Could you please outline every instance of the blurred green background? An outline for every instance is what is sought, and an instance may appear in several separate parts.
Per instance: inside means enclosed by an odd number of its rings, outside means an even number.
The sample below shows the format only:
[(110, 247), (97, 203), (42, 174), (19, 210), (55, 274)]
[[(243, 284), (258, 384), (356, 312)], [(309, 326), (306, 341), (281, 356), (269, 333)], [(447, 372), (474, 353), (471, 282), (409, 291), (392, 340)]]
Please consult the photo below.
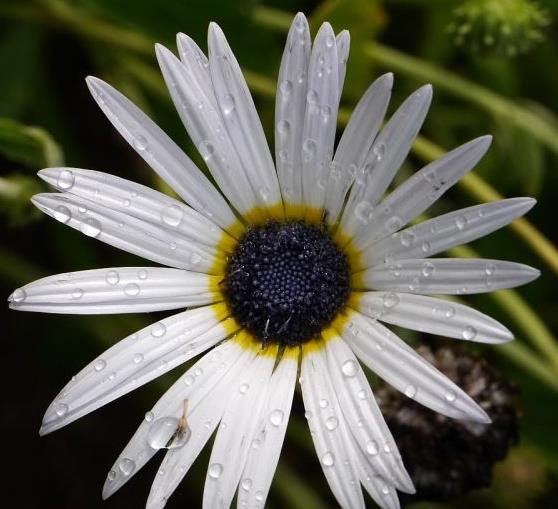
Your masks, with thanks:
[[(338, 30), (350, 29), (352, 47), (340, 117), (341, 127), (359, 96), (380, 72), (395, 72), (392, 111), (408, 93), (427, 81), (434, 84), (434, 103), (413, 153), (397, 176), (399, 181), (448, 149), (487, 132), (495, 136), (493, 147), (474, 173), (448, 193), (429, 214), (504, 197), (531, 195), (540, 201), (527, 218), (468, 247), (452, 250), (458, 256), (477, 254), (527, 263), (542, 269), (541, 279), (524, 288), (466, 300), (506, 324), (516, 334), (517, 341), (501, 347), (472, 347), (521, 389), (521, 441), (495, 469), (492, 486), (441, 502), (405, 502), (408, 507), (464, 508), (474, 506), (500, 508), (558, 507), (558, 344), (553, 334), (558, 331), (558, 254), (553, 246), (558, 235), (558, 59), (558, 2), (517, 0), (346, 0), (307, 1), (253, 0), (0, 0), (0, 211), (3, 228), (0, 249), (0, 284), (6, 296), (16, 287), (43, 275), (90, 268), (145, 264), (141, 260), (86, 238), (33, 210), (28, 197), (47, 188), (34, 175), (42, 167), (63, 164), (101, 170), (165, 190), (164, 186), (115, 132), (89, 96), (83, 79), (90, 74), (103, 78), (134, 100), (174, 138), (203, 169), (203, 164), (179, 123), (156, 66), (152, 43), (159, 41), (174, 49), (174, 34), (183, 30), (204, 47), (208, 22), (216, 21), (223, 27), (252, 88), (270, 144), (273, 137), (274, 89), (288, 23), (299, 9), (309, 16), (313, 33), (325, 18)], [(4, 507), (43, 508), (143, 507), (158, 462), (152, 461), (114, 497), (103, 503), (99, 495), (107, 471), (151, 405), (182, 369), (129, 395), (58, 432), (40, 439), (38, 430), (44, 409), (71, 376), (113, 342), (158, 319), (147, 315), (83, 317), (14, 313), (4, 309), (3, 408), (0, 418), (4, 447)], [(269, 507), (309, 508), (336, 507), (314, 455), (298, 395), (283, 454), (268, 502)], [(208, 454), (204, 452), (170, 501), (168, 507), (200, 506)], [(417, 343), (441, 342), (424, 335), (406, 333), (404, 338)]]

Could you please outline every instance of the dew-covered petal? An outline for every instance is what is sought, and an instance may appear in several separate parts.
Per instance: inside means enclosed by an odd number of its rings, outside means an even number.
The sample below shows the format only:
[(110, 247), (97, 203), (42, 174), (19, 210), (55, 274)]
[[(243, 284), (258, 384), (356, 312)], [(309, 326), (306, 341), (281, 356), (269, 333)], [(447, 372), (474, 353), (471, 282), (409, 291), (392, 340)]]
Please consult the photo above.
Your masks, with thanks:
[(362, 273), (362, 279), (365, 287), (372, 289), (421, 294), (452, 294), (456, 295), (482, 293), (523, 285), (537, 278), (540, 274), (538, 270), (522, 264), (498, 260), (482, 259), (435, 258), (429, 259), (411, 259), (399, 260), (368, 269)]
[(191, 206), (223, 228), (233, 223), (235, 218), (230, 208), (222, 196), (211, 183), (188, 157), (155, 123), (127, 98), (108, 84), (95, 77), (87, 77), (87, 84), (95, 100), (109, 120), (125, 139), (152, 168), (165, 181)]
[(213, 98), (213, 102), (216, 106), (216, 101), (212, 92), (213, 86), (209, 69), (209, 61), (207, 57), (194, 40), (184, 33), (178, 33), (176, 37), (177, 46), (181, 60), (188, 72), (192, 74), (193, 79), (203, 90), (207, 91), (209, 96)]
[(208, 304), (214, 301), (216, 297), (212, 291), (212, 277), (204, 274), (175, 269), (152, 267), (129, 267), (127, 268), (110, 268), (80, 271), (49, 276), (35, 281), (20, 288), (9, 297), (10, 307), (16, 310), (55, 313), (82, 314), (109, 314), (159, 311)]
[(432, 99), (432, 89), (431, 85), (425, 85), (412, 94), (398, 109), (386, 124), (377, 137), (362, 166), (358, 171), (345, 208), (341, 224), (345, 234), (358, 237), (362, 228), (368, 224), (372, 211), (384, 194), (407, 155), (415, 138), (421, 127), (426, 115)]
[[(203, 508), (208, 509), (230, 506), (240, 479), (249, 451), (257, 432), (261, 413), (265, 407), (271, 375), (275, 361), (275, 355), (271, 355), (263, 349), (246, 370), (235, 379), (232, 393), (228, 399), (226, 408), (216, 436), (211, 455), (205, 483), (203, 499)], [(270, 347), (275, 353), (277, 348)]]
[[(222, 257), (216, 249), (197, 243), (191, 238), (187, 239), (163, 227), (137, 218), (77, 196), (64, 193), (45, 193), (36, 195), (32, 199), (33, 204), (43, 212), (88, 236), (95, 238), (113, 246), (146, 259), (172, 267), (207, 273), (222, 271), (220, 261)], [(205, 232), (199, 232), (200, 237)]]
[(367, 90), (357, 104), (342, 135), (330, 167), (325, 207), (327, 211), (327, 219), (330, 224), (335, 224), (339, 218), (346, 194), (357, 173), (357, 169), (361, 168), (378, 132), (383, 119), (390, 99), (393, 82), (393, 73), (387, 73), (378, 78)]
[(404, 466), (396, 444), (384, 420), (365, 375), (357, 359), (349, 347), (338, 335), (327, 338), (326, 347), (326, 354), (328, 367), (331, 378), (339, 403), (341, 413), (337, 416), (332, 416), (326, 422), (326, 426), (329, 430), (333, 430), (337, 427), (339, 419), (343, 419), (355, 440), (355, 447), (362, 451), (374, 474), (381, 476), (402, 490), (411, 493), (415, 491), (411, 480)]
[(365, 292), (358, 300), (358, 310), (369, 317), (402, 327), (415, 330), (463, 340), (467, 340), (486, 343), (500, 343), (512, 340), (513, 336), (509, 330), (497, 321), (467, 306), (445, 300), (413, 294), (388, 292)]
[(62, 167), (64, 168), (47, 168), (39, 171), (38, 176), (61, 192), (78, 196), (91, 201), (97, 204), (160, 226), (193, 241), (213, 248), (222, 243), (224, 232), (215, 223), (186, 205), (164, 194), (150, 188), (122, 178), (109, 174), (92, 170)]
[(310, 58), (308, 73), (308, 91), (306, 101), (306, 107), (302, 137), (302, 175), (304, 204), (309, 207), (318, 208), (324, 206), (330, 163), (332, 159), (339, 101), (339, 90), (338, 57), (336, 40), (330, 23), (323, 23), (315, 39)]
[(236, 209), (242, 213), (248, 212), (257, 204), (257, 200), (221, 117), (212, 86), (208, 90), (205, 83), (197, 81), (198, 72), (189, 70), (188, 61), (182, 62), (170, 51), (162, 45), (156, 44), (156, 55), (169, 92), (179, 115), (189, 135), (221, 190)]
[(408, 345), (383, 325), (355, 311), (348, 311), (348, 323), (338, 331), (362, 362), (384, 380), (409, 397), (435, 411), (456, 419), (473, 421), (481, 423), (490, 423), (490, 418), (478, 404), (449, 379), (426, 361)]
[[(160, 435), (162, 420), (174, 419), (179, 420), (183, 415), (186, 407), (186, 421), (191, 432), (189, 439), (182, 447), (173, 447), (164, 459), (162, 468), (167, 467), (159, 479), (155, 480), (148, 503), (152, 507), (161, 507), (176, 487), (211, 435), (222, 416), (230, 383), (252, 362), (253, 354), (241, 347), (233, 340), (228, 340), (198, 360), (159, 400), (151, 410), (146, 413), (143, 421), (110, 470), (103, 488), (103, 498), (107, 498), (115, 492), (136, 473), (165, 445)], [(121, 467), (123, 462), (135, 467), (124, 472)]]
[(429, 257), (456, 246), (470, 242), (486, 235), (510, 223), (530, 210), (535, 205), (536, 199), (519, 197), (491, 202), (454, 211), (423, 222), (391, 235), (373, 244), (363, 251), (363, 267), (369, 267), (398, 260)]
[(112, 401), (161, 375), (192, 358), (227, 337), (234, 328), (231, 319), (224, 319), (222, 310), (219, 314), (214, 307), (210, 306), (191, 310), (166, 318), (135, 333), (122, 340), (107, 350), (83, 369), (65, 386), (46, 411), (40, 432), (44, 434), (54, 431)]
[(363, 227), (358, 242), (359, 246), (366, 246), (375, 241), (399, 230), (434, 203), (452, 186), (477, 164), (489, 148), (492, 136), (484, 136), (473, 140), (449, 152), (439, 159), (427, 165), (399, 186), (373, 210), (367, 225)]
[(279, 74), (276, 99), (275, 114), (275, 151), (277, 171), (282, 194), (288, 212), (288, 204), (302, 204), (302, 134), (306, 104), (309, 60), (310, 56), (311, 44), (308, 22), (302, 13), (298, 13), (295, 17), (289, 31), (285, 48), (282, 58)]
[(346, 68), (350, 50), (350, 34), (348, 30), (342, 30), (336, 37), (337, 50), (338, 58), (338, 77), (339, 99), (341, 98), (346, 72)]
[(246, 463), (240, 480), (237, 498), (237, 509), (254, 509), (264, 507), (265, 503), (280, 454), (290, 414), (298, 366), (298, 355), (290, 352), (282, 358), (272, 375), (265, 404), (255, 436), (250, 446)]
[[(339, 504), (342, 508), (364, 508), (364, 502), (352, 449), (352, 440), (333, 387), (324, 353), (320, 348), (314, 349), (307, 343), (303, 348), (303, 353), (301, 371), (301, 386), (305, 410), (311, 434), (321, 467), (332, 491)], [(332, 417), (338, 418), (337, 425), (332, 429)]]
[(251, 95), (239, 65), (220, 27), (215, 23), (210, 23), (208, 35), (209, 65), (211, 77), (222, 119), (246, 173), (255, 192), (259, 204), (263, 206), (272, 206), (282, 202), (275, 168), (263, 129)]

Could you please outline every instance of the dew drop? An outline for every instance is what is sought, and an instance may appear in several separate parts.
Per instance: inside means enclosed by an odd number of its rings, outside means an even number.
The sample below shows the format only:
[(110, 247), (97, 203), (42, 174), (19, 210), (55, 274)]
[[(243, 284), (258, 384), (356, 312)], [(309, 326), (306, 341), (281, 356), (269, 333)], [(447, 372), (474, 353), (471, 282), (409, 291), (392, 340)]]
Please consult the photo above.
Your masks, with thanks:
[(126, 295), (131, 297), (136, 296), (140, 293), (140, 286), (135, 283), (128, 283), (124, 288), (124, 292)]
[(386, 221), (385, 226), (387, 231), (391, 233), (398, 231), (402, 226), (402, 220), (397, 216), (392, 216)]
[(380, 142), (373, 149), (373, 153), (375, 154), (375, 158), (376, 162), (380, 162), (383, 158), (385, 153), (386, 148), (385, 144)]
[(112, 482), (113, 481), (116, 479), (117, 475), (116, 471), (112, 470), (110, 470), (107, 476), (108, 480)]
[(374, 208), (368, 201), (363, 200), (356, 205), (354, 212), (355, 216), (361, 223), (365, 225), (369, 223), (373, 216), (373, 212)]
[(463, 329), (462, 333), (462, 337), (466, 340), (473, 340), (477, 334), (477, 330), (473, 327), (472, 326), (468, 326)]
[(496, 266), (494, 264), (490, 263), (486, 265), (485, 269), (485, 273), (489, 276), (493, 275), (496, 270)]
[(166, 416), (153, 421), (148, 431), (147, 440), (148, 445), (153, 449), (157, 450), (165, 448), (168, 449), (176, 449), (185, 445), (191, 437), (191, 432), (189, 427), (182, 428), (179, 420), (175, 417)]
[(366, 450), (367, 454), (371, 455), (375, 455), (378, 454), (379, 450), (377, 442), (374, 440), (372, 440), (366, 444)]
[(157, 322), (159, 323), (154, 324), (151, 329), (151, 335), (158, 338), (164, 336), (166, 332), (166, 326), (161, 322)]
[(424, 262), (422, 266), (422, 268), (421, 272), (424, 277), (429, 277), (434, 272), (435, 268), (435, 266), (430, 262)]
[(329, 403), (327, 399), (320, 399), (319, 403), (319, 407), (323, 409), (327, 407), (329, 404)]
[(145, 414), (144, 418), (146, 422), (152, 422), (154, 418), (154, 413), (150, 411), (149, 411)]
[(71, 218), (71, 213), (67, 206), (61, 205), (60, 205), (55, 208), (54, 213), (54, 218), (60, 222), (64, 223), (64, 224), (68, 222)]
[(113, 286), (117, 284), (119, 284), (118, 283), (120, 279), (118, 272), (111, 270), (106, 274), (105, 279), (107, 283)]
[(68, 170), (64, 170), (60, 172), (57, 181), (57, 186), (62, 189), (66, 190), (71, 188), (75, 182), (75, 177), (72, 171)]
[(133, 358), (133, 362), (136, 364), (137, 364), (141, 363), (144, 359), (144, 355), (141, 353), (136, 353)]
[(68, 411), (69, 410), (68, 405), (67, 405), (63, 403), (59, 403), (56, 407), (56, 414), (60, 417), (64, 416)]
[(289, 80), (285, 80), (280, 83), (279, 88), (280, 91), (282, 95), (283, 100), (288, 100), (292, 93), (293, 89), (293, 85), (291, 81)]
[(448, 307), (445, 311), (444, 315), (445, 315), (446, 318), (451, 318), (455, 315), (456, 311), (454, 307)]
[(332, 48), (335, 42), (335, 40), (333, 36), (331, 35), (327, 35), (325, 43), (326, 43), (326, 47), (331, 48)]
[(396, 293), (390, 292), (383, 294), (382, 299), (384, 308), (392, 308), (399, 304), (400, 300), (399, 296)]
[(241, 487), (244, 491), (248, 491), (251, 489), (252, 485), (252, 480), (249, 478), (243, 478), (241, 482)]
[(77, 288), (73, 290), (72, 294), (72, 298), (75, 300), (79, 300), (84, 295), (84, 291), (80, 288)]
[(307, 102), (311, 105), (316, 105), (318, 102), (319, 97), (317, 92), (314, 90), (312, 89), (308, 92), (307, 97)]
[(412, 385), (408, 385), (405, 389), (405, 395), (410, 398), (414, 398), (416, 396), (417, 392), (417, 387), (411, 384)]
[(321, 115), (322, 119), (324, 122), (325, 123), (329, 122), (330, 116), (331, 118), (332, 111), (331, 107), (327, 105), (323, 105), (321, 109)]
[(401, 244), (405, 247), (410, 247), (416, 240), (416, 234), (413, 232), (408, 230), (406, 231), (401, 232), (400, 236), (400, 240)]
[(219, 463), (214, 463), (209, 466), (208, 473), (210, 477), (214, 479), (218, 479), (221, 475), (223, 471), (223, 466)]
[(81, 222), (80, 227), (81, 232), (85, 235), (91, 237), (95, 238), (100, 234), (102, 229), (101, 224), (97, 219), (93, 218), (87, 218)]
[(356, 362), (353, 360), (348, 360), (344, 362), (342, 366), (342, 370), (343, 374), (347, 377), (353, 377), (357, 374), (358, 370), (358, 366)]
[(321, 460), (323, 465), (327, 467), (331, 467), (335, 464), (335, 459), (334, 455), (330, 452), (326, 452), (322, 457)]
[(326, 428), (330, 431), (335, 431), (333, 430), (337, 429), (339, 422), (337, 418), (333, 416), (327, 419), (325, 425), (326, 423)]
[(202, 260), (202, 256), (200, 254), (193, 252), (190, 256), (190, 261), (194, 266), (199, 265)]
[(27, 295), (25, 290), (21, 288), (17, 288), (11, 295), (9, 299), (11, 301), (16, 303), (20, 303), (26, 299)]
[(317, 149), (315, 140), (308, 138), (303, 143), (303, 144), (302, 148), (305, 155), (305, 160), (308, 161), (314, 158), (316, 154)]
[(189, 386), (193, 384), (195, 380), (195, 378), (191, 375), (187, 375), (184, 379), (184, 384), (187, 386)]
[(381, 490), (383, 495), (388, 496), (390, 492), (389, 486), (386, 484), (384, 484)]
[(467, 224), (467, 218), (464, 216), (459, 216), (455, 221), (455, 223), (458, 229), (461, 230), (465, 228)]
[(264, 492), (260, 490), (255, 493), (255, 497), (256, 501), (261, 502), (264, 500)]
[(447, 391), (444, 396), (447, 402), (451, 403), (455, 402), (456, 398), (457, 398), (456, 393), (452, 391)]
[(103, 370), (106, 366), (106, 361), (103, 359), (100, 358), (95, 361), (94, 366), (95, 371), (99, 372)]
[(138, 151), (142, 152), (143, 151), (147, 149), (148, 143), (147, 139), (142, 135), (135, 135), (132, 142), (134, 148)]
[(240, 384), (239, 391), (242, 394), (246, 394), (248, 392), (249, 388), (249, 384), (246, 383), (241, 385)]
[(174, 227), (178, 226), (182, 222), (184, 214), (183, 210), (177, 205), (173, 204), (164, 208), (161, 213), (161, 217), (163, 222), (168, 225)]
[(212, 143), (208, 140), (204, 140), (199, 143), (198, 148), (199, 153), (206, 162), (213, 156), (215, 152), (215, 148)]
[(287, 136), (290, 131), (290, 122), (287, 120), (283, 119), (283, 120), (278, 121), (276, 126), (277, 132), (281, 134)]
[(119, 468), (124, 475), (127, 476), (131, 475), (134, 471), (136, 467), (135, 462), (132, 460), (128, 458), (122, 458), (119, 462)]
[(138, 279), (142, 280), (146, 280), (148, 278), (148, 274), (147, 270), (143, 269), (141, 269), (138, 273), (137, 275)]
[(227, 94), (222, 98), (221, 107), (224, 115), (228, 116), (232, 114), (234, 110), (236, 105), (234, 96), (230, 94)]
[(280, 426), (283, 422), (284, 417), (284, 413), (283, 411), (279, 409), (274, 409), (270, 414), (269, 419), (272, 425), (276, 426), (276, 427)]

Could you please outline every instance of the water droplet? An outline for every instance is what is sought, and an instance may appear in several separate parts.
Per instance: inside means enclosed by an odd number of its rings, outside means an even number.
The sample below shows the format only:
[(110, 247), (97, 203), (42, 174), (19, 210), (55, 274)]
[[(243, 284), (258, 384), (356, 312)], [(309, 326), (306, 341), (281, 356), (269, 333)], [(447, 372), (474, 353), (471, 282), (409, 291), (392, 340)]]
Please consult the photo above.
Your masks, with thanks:
[(152, 422), (154, 418), (154, 413), (150, 411), (149, 411), (145, 414), (144, 419), (148, 422)]
[(383, 158), (385, 153), (386, 147), (384, 143), (381, 142), (376, 145), (375, 145), (373, 149), (373, 153), (375, 154), (375, 158), (376, 162), (380, 162)]
[(240, 384), (239, 391), (242, 394), (246, 394), (248, 392), (249, 388), (249, 384), (246, 383), (241, 385)]
[(405, 389), (405, 395), (410, 398), (414, 398), (416, 396), (417, 392), (417, 387), (411, 384), (412, 385), (408, 385)]
[(208, 140), (204, 140), (199, 143), (198, 148), (199, 153), (206, 162), (213, 156), (215, 152), (215, 148), (212, 143)]
[(229, 94), (226, 94), (222, 99), (221, 104), (221, 108), (225, 116), (228, 116), (232, 114), (235, 108), (235, 99), (233, 95)]
[(325, 43), (326, 43), (326, 47), (330, 48), (334, 46), (335, 41), (334, 37), (331, 35), (327, 35)]
[(374, 440), (372, 440), (366, 444), (366, 450), (367, 454), (371, 455), (375, 455), (378, 454), (379, 450), (377, 442)]
[(141, 363), (144, 359), (144, 355), (141, 353), (136, 353), (133, 358), (133, 362), (136, 364), (137, 364)]
[(122, 458), (119, 462), (118, 466), (122, 473), (127, 476), (132, 474), (135, 470), (136, 466), (134, 461), (128, 458)]
[(357, 363), (353, 360), (348, 360), (342, 364), (342, 371), (345, 376), (348, 377), (354, 377), (358, 372), (358, 367)]
[(426, 253), (431, 250), (431, 246), (429, 242), (423, 242), (421, 248), (424, 253)]
[(218, 479), (221, 475), (223, 471), (223, 466), (218, 463), (214, 463), (209, 466), (208, 473), (210, 477), (214, 479)]
[(179, 418), (167, 416), (158, 419), (153, 422), (148, 430), (147, 439), (148, 445), (153, 449), (157, 450), (165, 448), (168, 449), (176, 449), (185, 445), (191, 437), (191, 432), (188, 426), (182, 427)]
[(428, 262), (424, 262), (422, 266), (422, 271), (421, 269), (422, 274), (424, 277), (428, 277), (434, 272), (435, 268), (435, 267), (432, 263)]
[(103, 370), (106, 366), (106, 362), (104, 359), (100, 358), (95, 361), (94, 366), (95, 371), (97, 371), (98, 372)]
[(445, 396), (444, 396), (447, 402), (451, 403), (455, 402), (455, 401), (457, 397), (456, 393), (453, 391), (449, 391), (445, 393)]
[(389, 495), (390, 491), (389, 486), (386, 484), (384, 484), (381, 490), (383, 495)]
[(321, 116), (324, 123), (327, 123), (331, 117), (332, 111), (331, 107), (327, 105), (323, 105), (321, 109)]
[(399, 296), (396, 293), (390, 292), (383, 294), (382, 299), (384, 308), (390, 308), (394, 307), (399, 304), (400, 300)]
[(282, 95), (282, 99), (287, 101), (290, 97), (292, 93), (293, 89), (293, 85), (291, 81), (289, 80), (285, 80), (281, 82), (279, 86), (279, 90)]
[(190, 261), (192, 264), (193, 265), (199, 265), (202, 260), (202, 256), (199, 254), (195, 252), (192, 252), (190, 256)]
[(105, 279), (107, 283), (113, 286), (117, 284), (119, 284), (118, 283), (120, 279), (118, 272), (111, 270), (106, 275)]
[(77, 288), (73, 290), (72, 294), (72, 298), (75, 300), (79, 300), (83, 296), (84, 292), (81, 288)]
[(264, 496), (265, 496), (264, 492), (260, 490), (256, 492), (255, 497), (256, 501), (261, 502), (264, 500)]
[(66, 223), (71, 219), (71, 213), (67, 206), (61, 205), (60, 205), (55, 208), (54, 213), (54, 218), (59, 221), (65, 224)]
[(80, 205), (78, 208), (78, 212), (81, 214), (86, 214), (88, 211), (87, 207)]
[(183, 218), (184, 214), (183, 210), (177, 205), (173, 204), (164, 208), (161, 213), (161, 217), (164, 223), (170, 226), (174, 227), (178, 226), (181, 222)]
[(416, 234), (412, 231), (407, 230), (400, 233), (400, 240), (401, 244), (405, 247), (410, 247), (416, 240)]
[(166, 327), (163, 322), (159, 322), (155, 324), (154, 324), (151, 329), (151, 335), (158, 338), (164, 336), (166, 332)]
[(455, 221), (457, 228), (461, 230), (465, 228), (467, 224), (467, 218), (464, 216), (459, 216)]
[(334, 455), (330, 452), (326, 452), (322, 457), (321, 460), (323, 465), (327, 467), (331, 467), (335, 464), (335, 459)]
[(468, 326), (463, 329), (462, 333), (462, 337), (466, 340), (473, 340), (477, 334), (477, 330), (473, 327), (472, 326)]
[(241, 482), (241, 487), (244, 491), (248, 491), (251, 489), (252, 485), (252, 480), (249, 478), (243, 478)]
[(313, 415), (311, 411), (306, 411), (304, 415), (307, 420), (309, 420), (313, 417), (311, 416)]
[(455, 315), (456, 311), (454, 307), (448, 307), (445, 312), (445, 317), (447, 318), (451, 318)]
[(330, 431), (334, 431), (338, 426), (339, 422), (337, 418), (333, 416), (327, 419), (325, 425), (326, 423), (326, 428)]
[(107, 476), (108, 480), (112, 482), (113, 481), (116, 479), (117, 475), (116, 471), (112, 470), (110, 470)]
[(9, 300), (13, 302), (18, 303), (24, 301), (27, 295), (25, 290), (21, 288), (18, 288), (12, 293)]
[(323, 409), (327, 407), (329, 404), (329, 403), (327, 399), (320, 399), (319, 403), (319, 407)]
[(485, 269), (485, 273), (490, 276), (491, 275), (493, 275), (496, 270), (496, 266), (494, 264), (490, 263), (486, 265)]
[(316, 105), (318, 102), (319, 98), (318, 94), (315, 90), (311, 89), (308, 93), (307, 96), (307, 102), (311, 105)]
[(68, 170), (64, 170), (60, 172), (57, 181), (57, 186), (64, 190), (68, 190), (74, 185), (75, 181), (75, 177), (72, 171)]
[(124, 293), (128, 296), (132, 296), (130, 297), (137, 296), (140, 292), (140, 286), (135, 283), (128, 283), (124, 288)]
[(366, 399), (366, 392), (363, 390), (359, 390), (361, 391), (358, 391), (357, 395), (359, 399), (364, 400)]
[(391, 233), (398, 231), (402, 226), (402, 220), (397, 216), (392, 216), (386, 221), (385, 226), (387, 231)]
[(147, 270), (143, 269), (142, 269), (140, 270), (139, 270), (137, 275), (139, 280), (145, 280), (148, 278), (148, 274)]
[(305, 160), (308, 161), (314, 158), (316, 154), (317, 146), (315, 140), (308, 138), (303, 142), (303, 146), (302, 146), (304, 154), (305, 154)]
[(290, 131), (290, 122), (287, 120), (283, 119), (283, 120), (278, 121), (276, 125), (277, 132), (281, 134), (287, 136)]
[(64, 416), (68, 411), (69, 410), (68, 405), (67, 405), (63, 403), (60, 403), (56, 405), (56, 409), (55, 410), (57, 415), (60, 417)]
[(124, 207), (130, 207), (131, 205), (131, 200), (129, 199), (124, 199), (122, 203)]
[(389, 270), (392, 276), (397, 278), (401, 276), (402, 270), (402, 265), (400, 264), (396, 264), (398, 265), (393, 265), (389, 267)]
[(136, 150), (140, 152), (144, 151), (147, 147), (148, 146), (148, 142), (146, 138), (142, 135), (139, 134), (135, 136), (134, 137), (132, 141), (133, 146)]
[(81, 222), (80, 227), (81, 232), (85, 235), (91, 237), (95, 238), (100, 234), (102, 229), (101, 224), (97, 219), (93, 218), (87, 218)]
[(195, 378), (191, 375), (187, 375), (184, 379), (184, 384), (187, 386), (189, 386), (193, 384), (195, 380)]
[(284, 417), (284, 413), (283, 411), (279, 409), (274, 409), (270, 414), (269, 419), (272, 425), (276, 426), (276, 427), (280, 426), (283, 422)]
[(359, 221), (365, 225), (369, 223), (373, 216), (373, 212), (374, 208), (368, 201), (361, 201), (355, 206), (355, 210), (354, 212), (355, 216)]

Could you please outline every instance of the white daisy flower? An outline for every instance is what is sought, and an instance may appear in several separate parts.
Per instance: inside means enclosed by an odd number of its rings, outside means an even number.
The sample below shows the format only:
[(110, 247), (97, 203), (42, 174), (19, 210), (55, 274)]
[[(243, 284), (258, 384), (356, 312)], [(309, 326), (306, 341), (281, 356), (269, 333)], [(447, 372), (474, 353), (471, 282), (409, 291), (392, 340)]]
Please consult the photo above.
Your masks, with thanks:
[(415, 491), (359, 361), (414, 400), (452, 418), (488, 423), (490, 418), (472, 399), (387, 328), (382, 322), (458, 339), (500, 344), (513, 338), (504, 326), (473, 309), (425, 294), (471, 294), (516, 286), (535, 279), (539, 272), (521, 264), (496, 260), (428, 258), (453, 247), (484, 236), (529, 211), (535, 200), (515, 198), (469, 207), (408, 227), (410, 221), (424, 211), (479, 161), (490, 145), (490, 136), (479, 137), (427, 165), (386, 196), (386, 192), (421, 126), (433, 96), (430, 84), (415, 91), (380, 129), (394, 79), (389, 73), (374, 82), (357, 105), (339, 143), (334, 147), (337, 114), (349, 49), (348, 31), (335, 35), (329, 23), (323, 23), (312, 45), (306, 17), (298, 13), (290, 29), (278, 79), (274, 162), (245, 80), (221, 29), (213, 22), (209, 28), (209, 59), (184, 33), (177, 36), (180, 59), (163, 46), (156, 46), (157, 57), (174, 103), (189, 134), (204, 159), (218, 189), (159, 127), (118, 91), (96, 77), (86, 79), (92, 94), (115, 128), (184, 201), (109, 174), (77, 168), (49, 168), (38, 172), (57, 192), (36, 195), (32, 202), (41, 210), (80, 232), (169, 268), (153, 267), (104, 268), (46, 277), (12, 292), (10, 308), (28, 311), (83, 314), (145, 312), (189, 308), (119, 341), (72, 378), (46, 411), (40, 434), (50, 433), (208, 350), (167, 392), (149, 412), (109, 472), (102, 495), (108, 498), (125, 483), (160, 449), (168, 449), (147, 501), (148, 508), (163, 507), (213, 433), (217, 429), (205, 482), (203, 507), (228, 507), (237, 491), (239, 508), (264, 506), (283, 442), (299, 368), (303, 400), (315, 448), (331, 490), (342, 508), (364, 508), (362, 486), (382, 508), (400, 507), (396, 491)]

